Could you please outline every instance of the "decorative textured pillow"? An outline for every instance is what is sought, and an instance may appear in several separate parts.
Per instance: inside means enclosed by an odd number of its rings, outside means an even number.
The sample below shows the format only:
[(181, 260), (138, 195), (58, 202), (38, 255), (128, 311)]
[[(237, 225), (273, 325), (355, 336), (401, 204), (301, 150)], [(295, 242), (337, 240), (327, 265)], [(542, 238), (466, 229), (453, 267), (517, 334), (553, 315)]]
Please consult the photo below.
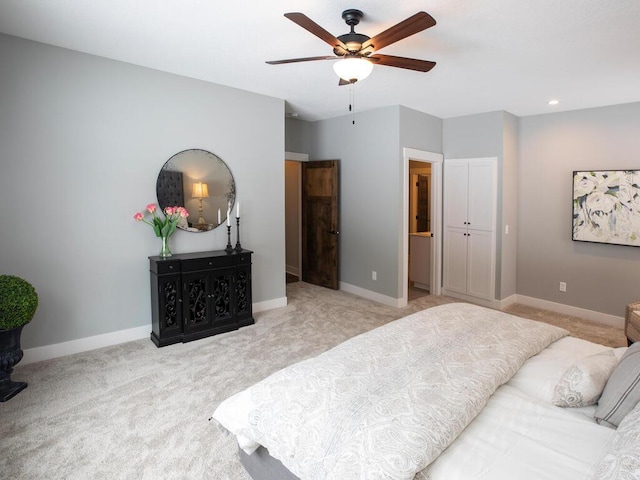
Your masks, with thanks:
[(597, 422), (606, 426), (617, 427), (625, 416), (636, 406), (640, 400), (640, 342), (636, 342), (632, 346), (628, 348), (610, 377), (604, 389), (594, 416)]
[(605, 447), (603, 454), (599, 461), (594, 466), (590, 480), (603, 480), (636, 479), (640, 478), (640, 402), (624, 419)]
[(583, 407), (595, 404), (600, 397), (611, 374), (619, 362), (612, 349), (603, 352), (586, 357), (573, 364), (565, 371), (555, 389), (552, 403), (557, 406), (564, 407)]

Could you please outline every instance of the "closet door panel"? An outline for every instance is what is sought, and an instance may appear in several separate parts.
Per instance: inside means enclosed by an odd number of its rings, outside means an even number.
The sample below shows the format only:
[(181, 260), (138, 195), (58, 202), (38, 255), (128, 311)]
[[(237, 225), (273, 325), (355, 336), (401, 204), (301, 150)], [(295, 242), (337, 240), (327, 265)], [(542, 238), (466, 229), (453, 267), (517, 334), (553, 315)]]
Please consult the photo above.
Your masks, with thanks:
[(453, 160), (445, 164), (444, 199), (444, 212), (445, 226), (463, 228), (467, 226), (468, 194), (468, 167), (466, 162), (463, 163)]
[(489, 300), (493, 299), (493, 278), (494, 266), (493, 232), (488, 232), (477, 230), (470, 230), (467, 236), (468, 248), (467, 293), (473, 296)]
[(467, 234), (465, 229), (449, 228), (445, 228), (443, 274), (444, 288), (459, 293), (465, 294), (467, 290)]
[(468, 228), (476, 230), (492, 231), (495, 230), (495, 207), (496, 185), (496, 168), (494, 160), (488, 161), (483, 160), (481, 161), (469, 162), (468, 179), (468, 217), (467, 215)]

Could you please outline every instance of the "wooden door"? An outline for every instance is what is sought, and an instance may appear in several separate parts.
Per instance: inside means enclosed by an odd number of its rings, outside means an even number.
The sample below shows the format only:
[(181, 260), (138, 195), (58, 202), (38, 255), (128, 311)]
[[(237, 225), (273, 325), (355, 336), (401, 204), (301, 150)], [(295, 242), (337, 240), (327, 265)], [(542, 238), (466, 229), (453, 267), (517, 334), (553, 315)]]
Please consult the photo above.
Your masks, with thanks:
[(418, 175), (418, 180), (417, 184), (418, 190), (417, 192), (418, 196), (416, 221), (417, 219), (417, 232), (423, 232), (430, 231), (429, 218), (429, 205), (430, 201), (429, 180), (429, 176), (425, 175)]
[(339, 220), (338, 216), (339, 184), (339, 160), (322, 161), (304, 162), (302, 167), (302, 281), (334, 289), (339, 289)]

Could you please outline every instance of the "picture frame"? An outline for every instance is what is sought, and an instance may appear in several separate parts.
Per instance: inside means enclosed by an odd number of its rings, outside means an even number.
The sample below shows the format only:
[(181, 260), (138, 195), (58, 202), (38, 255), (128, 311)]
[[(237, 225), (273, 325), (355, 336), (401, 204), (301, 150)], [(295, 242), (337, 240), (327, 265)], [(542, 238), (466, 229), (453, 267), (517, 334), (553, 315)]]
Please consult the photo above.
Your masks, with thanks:
[(573, 172), (573, 195), (572, 240), (576, 241), (640, 247), (640, 170), (583, 170)]

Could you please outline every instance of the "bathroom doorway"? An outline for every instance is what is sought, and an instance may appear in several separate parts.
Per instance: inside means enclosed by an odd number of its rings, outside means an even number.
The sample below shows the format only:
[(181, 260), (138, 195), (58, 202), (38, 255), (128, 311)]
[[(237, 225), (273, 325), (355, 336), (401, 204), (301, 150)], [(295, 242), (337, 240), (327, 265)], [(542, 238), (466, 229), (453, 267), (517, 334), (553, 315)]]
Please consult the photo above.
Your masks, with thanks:
[(430, 293), (431, 261), (431, 201), (430, 197), (431, 191), (431, 163), (409, 160), (409, 223), (409, 284), (408, 301)]
[[(410, 276), (413, 286), (417, 284), (432, 295), (441, 295), (442, 261), (442, 178), (443, 154), (408, 148), (403, 148), (403, 187), (401, 191), (404, 216), (400, 233), (402, 239), (401, 248), (400, 291), (402, 296), (398, 303), (400, 307), (406, 306), (409, 299)], [(412, 251), (412, 265), (418, 265), (421, 276), (416, 279), (417, 271), (410, 275), (410, 250)], [(411, 249), (410, 241), (414, 243), (415, 248)], [(423, 246), (416, 246), (420, 241)], [(423, 258), (416, 258), (418, 253)]]

